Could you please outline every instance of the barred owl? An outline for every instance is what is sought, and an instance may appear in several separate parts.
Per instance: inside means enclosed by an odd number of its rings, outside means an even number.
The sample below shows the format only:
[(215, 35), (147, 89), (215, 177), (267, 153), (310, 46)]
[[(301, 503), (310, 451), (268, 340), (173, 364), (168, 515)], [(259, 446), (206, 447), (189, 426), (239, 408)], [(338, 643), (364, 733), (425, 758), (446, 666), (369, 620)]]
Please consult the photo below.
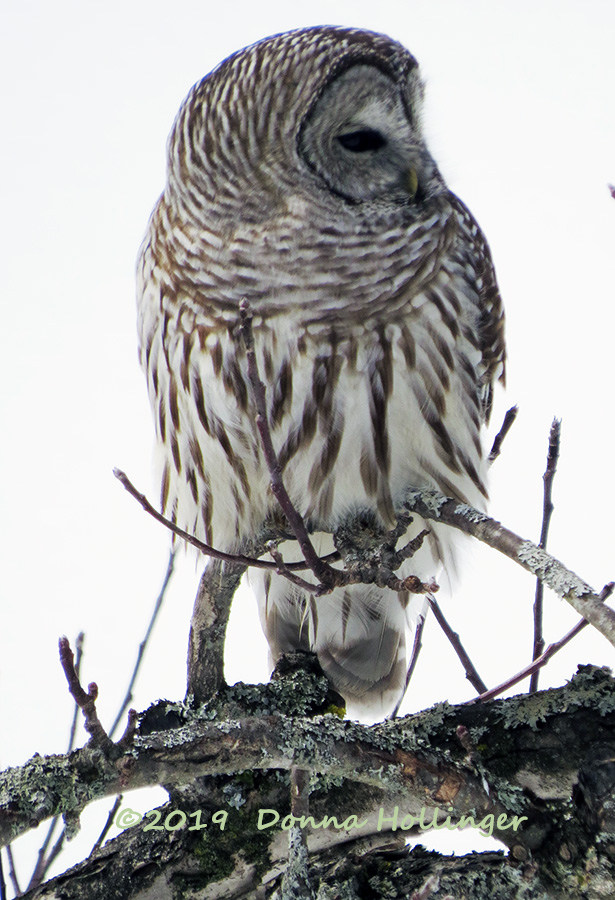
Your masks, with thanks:
[[(168, 142), (168, 180), (151, 218), (138, 263), (138, 309), (140, 353), (154, 415), (161, 468), (161, 508), (182, 527), (222, 550), (235, 551), (260, 532), (277, 510), (255, 425), (255, 413), (239, 326), (239, 303), (246, 297), (253, 311), (256, 358), (265, 385), (271, 433), (289, 495), (310, 526), (318, 550), (332, 550), (330, 533), (349, 513), (367, 511), (386, 527), (394, 526), (396, 506), (410, 487), (432, 487), (480, 508), (487, 498), (481, 428), (489, 414), (493, 386), (504, 370), (503, 312), (487, 242), (471, 214), (446, 185), (423, 139), (420, 115), (423, 89), (416, 60), (401, 45), (379, 34), (346, 28), (317, 27), (274, 36), (233, 54), (191, 89), (178, 114)], [(281, 576), (255, 569), (251, 579), (273, 661), (291, 649), (311, 649), (352, 712), (378, 719), (392, 709), (405, 685), (409, 595), (366, 585), (352, 585), (318, 598), (308, 597)], [(453, 564), (452, 540), (445, 527), (429, 524), (430, 538), (398, 574), (426, 578)], [(280, 545), (285, 560), (299, 559), (294, 543)], [(411, 524), (408, 539), (425, 525), (418, 519)]]

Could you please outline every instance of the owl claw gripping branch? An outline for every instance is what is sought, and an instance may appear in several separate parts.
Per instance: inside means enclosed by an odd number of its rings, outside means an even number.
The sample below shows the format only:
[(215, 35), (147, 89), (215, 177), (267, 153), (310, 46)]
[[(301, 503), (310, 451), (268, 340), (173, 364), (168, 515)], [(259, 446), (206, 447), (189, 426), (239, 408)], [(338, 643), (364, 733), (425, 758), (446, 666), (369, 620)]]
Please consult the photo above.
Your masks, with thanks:
[[(415, 59), (399, 44), (379, 34), (326, 26), (275, 36), (234, 54), (193, 87), (178, 113), (169, 141), (167, 184), (153, 212), (138, 264), (140, 358), (146, 377), (157, 431), (162, 511), (180, 526), (221, 551), (240, 551), (276, 511), (270, 471), (256, 427), (256, 411), (238, 310), (243, 297), (251, 308), (254, 355), (264, 387), (269, 432), (290, 501), (308, 527), (318, 558), (333, 550), (331, 532), (353, 513), (368, 512), (388, 530), (408, 489), (429, 486), (480, 509), (486, 502), (486, 459), (480, 432), (489, 414), (493, 384), (504, 372), (503, 312), (487, 244), (471, 213), (447, 187), (426, 146), (419, 123), (423, 88)], [(406, 682), (409, 591), (348, 583), (319, 598), (268, 569), (250, 573), (273, 662), (290, 649), (312, 649), (350, 711), (379, 719), (395, 706)], [(399, 579), (413, 575), (426, 582), (453, 564), (453, 538), (444, 527), (432, 524), (419, 551), (399, 567)], [(297, 559), (297, 543), (288, 539), (277, 548), (285, 559)], [(416, 516), (403, 539), (411, 541), (426, 524)]]

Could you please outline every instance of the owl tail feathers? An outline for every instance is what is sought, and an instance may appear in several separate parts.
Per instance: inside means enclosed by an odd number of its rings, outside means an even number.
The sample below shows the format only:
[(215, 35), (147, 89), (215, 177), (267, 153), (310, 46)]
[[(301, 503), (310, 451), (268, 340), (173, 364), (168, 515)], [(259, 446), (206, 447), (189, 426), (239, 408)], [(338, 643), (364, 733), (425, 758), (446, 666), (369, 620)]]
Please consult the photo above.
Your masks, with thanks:
[(349, 716), (365, 723), (379, 722), (394, 710), (404, 691), (407, 671), (406, 636), (408, 625), (408, 597), (389, 590), (361, 584), (340, 588), (318, 598), (308, 597), (281, 576), (257, 571), (251, 573), (250, 580), (257, 596), (262, 627), (269, 644), (272, 663), (276, 663), (285, 652), (303, 649), (316, 653), (322, 669), (334, 688), (345, 700)]
[(405, 633), (401, 633), (394, 627), (385, 626), (376, 634), (368, 635), (353, 644), (336, 645), (333, 641), (323, 646), (314, 648), (322, 669), (334, 687), (345, 699), (349, 716), (368, 724), (383, 720), (395, 708), (404, 690), (407, 670)]

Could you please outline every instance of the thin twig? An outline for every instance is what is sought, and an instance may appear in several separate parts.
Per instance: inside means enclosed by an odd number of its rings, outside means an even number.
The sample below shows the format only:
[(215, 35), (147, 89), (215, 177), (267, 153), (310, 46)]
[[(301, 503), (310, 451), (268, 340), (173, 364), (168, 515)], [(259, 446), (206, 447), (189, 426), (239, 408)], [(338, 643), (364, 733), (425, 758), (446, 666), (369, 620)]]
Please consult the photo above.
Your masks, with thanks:
[(270, 541), (267, 546), (267, 550), (274, 560), (277, 567), (276, 572), (284, 577), (303, 590), (309, 592), (317, 592), (318, 586), (306, 581), (292, 572), (285, 563), (281, 554), (276, 546), (274, 541)]
[(440, 607), (435, 599), (432, 595), (427, 595), (427, 599), (436, 619), (453, 647), (465, 670), (467, 678), (473, 686), (479, 695), (487, 691), (487, 687), (479, 675), (475, 667), (460, 641), (459, 634), (453, 630), (444, 616)]
[(138, 722), (138, 712), (132, 708), (127, 710), (127, 723), (124, 732), (118, 741), (117, 741), (115, 746), (122, 751), (128, 750), (133, 744), (136, 733)]
[(411, 679), (415, 669), (422, 646), (422, 636), (426, 620), (426, 611), (418, 616), (410, 660), (407, 671), (404, 689), (402, 694), (389, 717), (387, 718), (392, 719), (397, 718), (399, 710), (408, 690)]
[(12, 846), (9, 844), (6, 848), (9, 865), (9, 875), (16, 897), (21, 896), (21, 891), (17, 876), (15, 862), (12, 850)]
[(491, 699), (501, 694), (529, 676), (532, 675), (545, 665), (554, 654), (568, 643), (589, 624), (586, 619), (581, 619), (565, 636), (558, 641), (548, 645), (541, 655), (509, 679), (468, 702), (473, 703), (480, 701), (483, 702)]
[(4, 874), (2, 858), (2, 854), (0, 850), (0, 900), (7, 900), (6, 885)]
[(47, 856), (44, 860), (44, 864), (41, 870), (36, 877), (34, 873), (32, 877), (27, 889), (29, 891), (39, 886), (44, 880), (51, 867), (62, 850), (64, 846), (66, 837), (66, 828), (64, 827)]
[(309, 536), (303, 519), (293, 504), (283, 483), (281, 466), (274, 449), (268, 418), (264, 385), (259, 375), (255, 353), (252, 326), (252, 314), (248, 301), (243, 299), (240, 306), (241, 329), (246, 350), (248, 375), (257, 412), (256, 422), (266, 463), (271, 477), (271, 489), (278, 502), (301, 549), (303, 555), (310, 568), (323, 585), (337, 584), (341, 573), (322, 561), (316, 551)]
[[(179, 527), (156, 510), (143, 493), (139, 492), (124, 472), (118, 468), (114, 468), (113, 473), (129, 494), (135, 498), (146, 512), (174, 534), (199, 550), (203, 554), (229, 563), (277, 571), (278, 567), (276, 563), (240, 554), (231, 554), (213, 548)], [(310, 567), (306, 561), (285, 563), (285, 568), (292, 571), (304, 571)], [(323, 563), (339, 560), (339, 553), (334, 552), (321, 559)]]
[[(35, 866), (26, 890), (31, 890), (41, 884), (45, 877), (51, 863), (50, 856), (47, 855), (47, 851), (51, 842), (54, 833), (57, 826), (60, 821), (60, 817), (56, 816), (51, 820), (43, 843), (39, 849)], [(63, 843), (64, 835), (64, 829), (63, 829), (58, 840)], [(78, 707), (76, 704), (76, 710), (78, 711)]]
[(98, 696), (98, 686), (92, 681), (88, 686), (88, 692), (84, 691), (82, 687), (74, 665), (74, 656), (67, 638), (62, 636), (59, 640), (60, 660), (68, 683), (69, 691), (77, 704), (82, 711), (85, 719), (85, 727), (91, 737), (92, 744), (99, 747), (105, 751), (110, 751), (114, 746), (99, 720), (96, 708), (96, 700)]
[(488, 457), (488, 461), (491, 465), (500, 454), (503, 442), (515, 421), (519, 410), (516, 404), (506, 412), (501, 428), (495, 438), (490, 452)]
[(120, 807), (123, 800), (123, 794), (119, 794), (116, 798), (114, 803), (108, 814), (108, 816), (104, 826), (99, 836), (93, 846), (90, 852), (90, 856), (101, 847), (110, 829), (114, 822), (115, 817)]
[(154, 607), (145, 635), (139, 647), (135, 664), (124, 699), (109, 732), (109, 737), (113, 737), (121, 721), (133, 698), (133, 690), (145, 652), (155, 624), (164, 600), (165, 595), (173, 573), (175, 556), (175, 550), (173, 547), (169, 554), (167, 567), (163, 582), (157, 598)]
[[(539, 545), (542, 549), (546, 549), (551, 518), (554, 508), (552, 500), (552, 488), (560, 450), (561, 420), (554, 418), (550, 429), (546, 469), (543, 476), (543, 510), (541, 532)], [(533, 612), (534, 633), (532, 659), (537, 660), (544, 651), (544, 642), (542, 626), (543, 622), (543, 601), (544, 589), (543, 582), (538, 578), (536, 584), (535, 598)], [(532, 674), (528, 692), (533, 693), (538, 689), (539, 669), (536, 669)]]
[[(78, 679), (80, 676), (80, 669), (82, 661), (85, 636), (81, 631), (77, 636), (75, 643), (75, 659), (74, 668)], [(79, 706), (75, 703), (68, 744), (68, 752), (70, 752), (75, 748), (79, 711)]]
[[(246, 350), (248, 376), (256, 409), (256, 424), (264, 456), (271, 479), (271, 489), (300, 547), (306, 563), (318, 580), (318, 584), (312, 584), (303, 580), (299, 581), (301, 588), (318, 596), (328, 593), (337, 587), (355, 583), (375, 583), (382, 587), (388, 587), (396, 592), (405, 591), (417, 594), (432, 591), (438, 587), (433, 583), (422, 583), (418, 577), (411, 575), (401, 579), (384, 567), (377, 569), (356, 569), (352, 571), (336, 569), (320, 558), (311, 541), (303, 518), (293, 504), (283, 482), (281, 465), (275, 451), (268, 419), (265, 388), (259, 374), (254, 345), (251, 308), (245, 298), (240, 305), (241, 330)], [(415, 544), (411, 542), (401, 552), (399, 563), (415, 550)], [(279, 556), (277, 563), (279, 573), (288, 577), (288, 569)], [(422, 542), (424, 536), (419, 536), (417, 546)]]
[[(518, 673), (506, 681), (475, 698), (466, 702), (470, 703), (483, 702), (491, 699), (517, 684), (546, 664), (557, 652), (565, 646), (590, 623), (585, 619), (581, 619), (576, 625), (559, 640), (549, 645), (538, 658), (534, 660)], [(615, 588), (615, 582), (610, 582), (604, 587), (599, 596), (603, 602), (610, 596)]]
[[(50, 854), (47, 853), (55, 831), (60, 821), (60, 817), (56, 816), (51, 820), (44, 840), (38, 851), (36, 863), (26, 890), (31, 890), (40, 885), (45, 878), (53, 861), (58, 854), (64, 842), (64, 828)], [(84, 633), (80, 632), (77, 636), (75, 643), (76, 652), (74, 666), (75, 674), (79, 680), (84, 644)], [(69, 736), (67, 752), (71, 752), (75, 745), (80, 706), (75, 702), (72, 722)]]

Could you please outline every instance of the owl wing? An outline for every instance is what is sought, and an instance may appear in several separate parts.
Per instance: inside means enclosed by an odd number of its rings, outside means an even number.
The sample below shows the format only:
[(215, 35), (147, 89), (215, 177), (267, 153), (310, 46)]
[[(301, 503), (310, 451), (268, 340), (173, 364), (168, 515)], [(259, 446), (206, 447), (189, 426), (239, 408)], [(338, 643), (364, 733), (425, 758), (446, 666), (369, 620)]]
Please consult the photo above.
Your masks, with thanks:
[(479, 344), (482, 355), (481, 380), (481, 401), (484, 423), (488, 424), (492, 406), (494, 384), (499, 381), (505, 386), (505, 367), (506, 359), (505, 336), (505, 316), (490, 249), (482, 231), (473, 215), (461, 200), (453, 193), (449, 192), (450, 202), (459, 215), (462, 229), (466, 232), (472, 262), (476, 270), (476, 282), (479, 292)]

